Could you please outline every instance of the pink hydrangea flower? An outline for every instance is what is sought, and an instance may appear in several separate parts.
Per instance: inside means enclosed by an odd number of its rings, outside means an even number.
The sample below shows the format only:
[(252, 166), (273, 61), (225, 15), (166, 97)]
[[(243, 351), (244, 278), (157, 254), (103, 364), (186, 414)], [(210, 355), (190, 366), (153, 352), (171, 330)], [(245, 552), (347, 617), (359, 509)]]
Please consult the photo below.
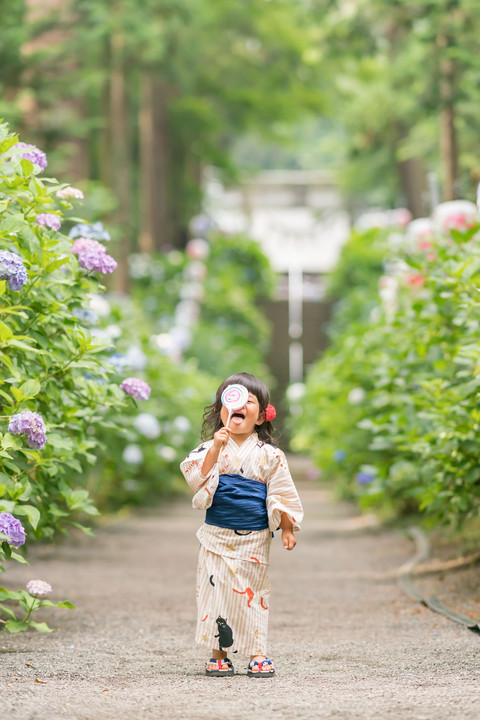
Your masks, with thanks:
[(55, 214), (51, 213), (40, 213), (36, 218), (36, 222), (38, 225), (47, 227), (56, 231), (60, 229), (61, 225), (61, 220), (59, 216)]
[(415, 287), (420, 287), (424, 285), (425, 285), (426, 281), (425, 277), (420, 274), (406, 274), (405, 276), (405, 280), (408, 285)]
[(56, 192), (56, 197), (69, 200), (72, 199), (84, 199), (84, 193), (80, 189), (70, 186), (61, 189)]
[(71, 251), (75, 254), (79, 255), (84, 252), (89, 251), (94, 251), (106, 253), (106, 248), (99, 242), (90, 238), (82, 237), (78, 237), (74, 242), (72, 246)]
[(44, 581), (38, 579), (27, 581), (26, 588), (30, 594), (40, 596), (44, 596), (53, 591), (50, 584)]
[(117, 268), (117, 263), (113, 257), (109, 255), (104, 251), (94, 250), (85, 250), (78, 255), (79, 264), (84, 268), (105, 274), (113, 272)]
[(107, 254), (104, 246), (99, 242), (90, 238), (82, 237), (78, 237), (74, 242), (71, 249), (73, 253), (78, 256), (79, 264), (84, 268), (105, 274), (113, 272), (117, 268), (117, 263), (113, 257)]
[(149, 398), (151, 390), (150, 386), (144, 381), (140, 379), (132, 377), (124, 379), (120, 386), (121, 389), (127, 394), (133, 397), (138, 400), (146, 400)]
[(467, 230), (475, 226), (476, 222), (475, 219), (470, 216), (460, 213), (449, 215), (444, 221), (444, 227), (449, 230), (453, 229), (461, 231)]

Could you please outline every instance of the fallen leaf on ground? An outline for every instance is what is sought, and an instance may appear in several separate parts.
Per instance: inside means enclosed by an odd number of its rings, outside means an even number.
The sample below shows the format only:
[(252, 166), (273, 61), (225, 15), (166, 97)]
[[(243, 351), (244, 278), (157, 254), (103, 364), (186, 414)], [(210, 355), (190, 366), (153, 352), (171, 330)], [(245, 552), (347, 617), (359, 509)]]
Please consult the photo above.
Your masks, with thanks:
[(25, 663), (25, 666), (30, 668), (35, 669), (35, 665), (34, 667), (33, 665), (29, 663)]
[(35, 678), (34, 682), (37, 683), (44, 684), (48, 684), (48, 681), (44, 681), (37, 678)]

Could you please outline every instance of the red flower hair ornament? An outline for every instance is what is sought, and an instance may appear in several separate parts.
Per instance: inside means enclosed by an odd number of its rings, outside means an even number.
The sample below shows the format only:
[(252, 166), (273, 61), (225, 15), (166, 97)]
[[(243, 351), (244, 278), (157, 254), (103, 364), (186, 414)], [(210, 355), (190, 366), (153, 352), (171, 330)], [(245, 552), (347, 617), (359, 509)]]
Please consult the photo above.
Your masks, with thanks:
[(270, 404), (269, 403), (266, 407), (265, 412), (265, 421), (269, 422), (273, 420), (276, 416), (276, 410), (274, 406)]

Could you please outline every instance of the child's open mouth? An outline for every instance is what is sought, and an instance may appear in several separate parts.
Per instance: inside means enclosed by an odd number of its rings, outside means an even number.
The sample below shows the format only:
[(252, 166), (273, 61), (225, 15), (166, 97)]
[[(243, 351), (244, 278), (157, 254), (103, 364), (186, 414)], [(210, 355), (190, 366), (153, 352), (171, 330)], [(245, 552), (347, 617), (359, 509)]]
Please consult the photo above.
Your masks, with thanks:
[(239, 425), (245, 418), (245, 416), (240, 412), (236, 412), (232, 414), (231, 421), (234, 424)]

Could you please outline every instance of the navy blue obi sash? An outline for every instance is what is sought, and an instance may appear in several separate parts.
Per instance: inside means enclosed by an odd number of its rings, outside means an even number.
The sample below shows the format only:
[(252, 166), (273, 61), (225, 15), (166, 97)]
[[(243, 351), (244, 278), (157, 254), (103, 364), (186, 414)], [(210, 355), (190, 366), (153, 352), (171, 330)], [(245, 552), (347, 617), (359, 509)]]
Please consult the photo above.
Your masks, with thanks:
[(236, 474), (221, 474), (219, 478), (218, 487), (214, 495), (211, 507), (206, 510), (205, 524), (236, 530), (262, 530), (268, 528), (268, 516), (266, 506), (267, 488), (265, 483)]

